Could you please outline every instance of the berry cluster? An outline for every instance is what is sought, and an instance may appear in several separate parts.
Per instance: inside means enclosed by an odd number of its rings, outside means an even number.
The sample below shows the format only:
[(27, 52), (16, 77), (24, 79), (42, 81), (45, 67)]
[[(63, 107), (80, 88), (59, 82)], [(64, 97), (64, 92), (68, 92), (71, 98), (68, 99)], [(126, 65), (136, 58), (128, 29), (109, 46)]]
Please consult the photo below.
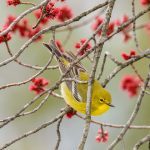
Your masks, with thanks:
[(140, 88), (140, 84), (143, 82), (139, 79), (140, 78), (134, 75), (127, 75), (123, 77), (121, 81), (121, 88), (126, 91), (127, 91), (129, 96), (132, 97), (137, 95), (138, 89)]
[[(2, 36), (0, 36), (0, 43), (9, 41), (11, 39), (11, 35), (9, 34), (10, 33), (6, 34)], [(1, 32), (1, 31), (0, 30), (0, 32)]]
[[(115, 28), (115, 27), (119, 26), (124, 23), (128, 21), (129, 19), (127, 15), (124, 15), (122, 19), (122, 20), (117, 19), (117, 20), (110, 22), (107, 30), (107, 36), (108, 36), (114, 32)], [(97, 16), (95, 19), (95, 21), (92, 25), (92, 30), (95, 31), (99, 28), (100, 28), (98, 32), (97, 33), (98, 36), (101, 36), (102, 28), (99, 27), (102, 25), (102, 24), (104, 20), (102, 17)], [(131, 37), (130, 33), (129, 35), (129, 30), (131, 29), (131, 25), (127, 26), (129, 27), (124, 28), (124, 31), (123, 29), (122, 33), (124, 37), (124, 42), (127, 42)]]
[(7, 4), (10, 5), (16, 6), (17, 5), (21, 3), (21, 1), (19, 0), (7, 0)]
[[(129, 34), (129, 30), (132, 29), (132, 25), (131, 24), (129, 25), (125, 28), (123, 29), (121, 33), (122, 33), (124, 42), (126, 42), (131, 39), (131, 35)], [(116, 26), (120, 26), (121, 24), (126, 23), (129, 19), (130, 18), (126, 15), (124, 15), (122, 19), (122, 20), (117, 19), (115, 22)]]
[[(5, 42), (10, 40), (12, 36), (10, 35), (15, 32), (18, 31), (21, 37), (30, 38), (40, 31), (43, 27), (43, 25), (45, 25), (51, 20), (57, 19), (56, 20), (56, 21), (63, 22), (67, 20), (72, 18), (73, 17), (73, 13), (71, 8), (69, 6), (65, 5), (66, 6), (57, 7), (55, 6), (56, 2), (56, 1), (54, 2), (49, 2), (46, 7), (45, 11), (43, 11), (43, 7), (35, 11), (34, 14), (37, 20), (40, 19), (40, 21), (37, 27), (34, 30), (32, 27), (29, 23), (29, 21), (27, 18), (23, 19), (18, 23), (14, 26), (11, 32), (11, 34), (9, 33), (5, 35), (1, 36), (0, 37), (0, 43)], [(8, 27), (16, 18), (15, 16), (9, 15), (7, 18), (6, 22), (2, 30), (2, 31), (8, 28)], [(8, 5), (13, 5), (15, 6), (21, 3), (21, 1), (19, 0), (7, 0)], [(43, 37), (41, 36), (40, 35), (36, 41), (41, 39)], [(60, 1), (63, 2), (64, 0)], [(63, 50), (62, 48), (61, 50)]]
[[(51, 3), (48, 3), (45, 9), (45, 13), (44, 13), (42, 18), (40, 22), (41, 24), (45, 24), (48, 23), (49, 20), (52, 20), (56, 18), (56, 17), (59, 13), (59, 8), (55, 7), (55, 3), (53, 2), (49, 2)], [(35, 14), (34, 12), (36, 18), (38, 19), (42, 16), (43, 10), (42, 12), (42, 8), (38, 9), (36, 12), (35, 10)]]
[[(35, 34), (41, 30), (41, 29), (42, 28), (38, 27), (34, 29), (32, 29), (32, 28), (29, 24), (28, 20), (26, 19), (21, 20), (18, 24), (17, 24), (14, 26), (11, 32), (12, 33), (14, 33), (18, 31), (20, 36), (26, 38), (30, 38), (35, 35)], [(8, 16), (5, 24), (3, 28), (3, 30), (7, 28), (10, 24), (10, 23), (16, 19), (16, 17), (11, 15), (9, 16)], [(3, 42), (7, 41), (11, 39), (11, 35), (9, 32), (8, 34), (0, 37), (1, 40), (0, 41)], [(37, 40), (41, 39), (42, 37), (43, 36), (39, 36)], [(3, 37), (10, 37), (6, 39), (6, 38)]]
[(59, 7), (59, 12), (56, 18), (58, 21), (63, 22), (67, 20), (72, 18), (73, 17), (73, 13), (71, 8), (68, 6), (67, 5)]
[[(60, 22), (63, 22), (67, 20), (72, 18), (73, 17), (73, 13), (71, 8), (69, 6), (65, 5), (66, 6), (55, 7), (55, 4), (57, 3), (51, 2), (46, 6), (46, 11), (44, 15), (43, 13), (43, 16), (40, 22), (42, 24), (47, 24), (49, 20), (51, 20), (55, 19)], [(41, 8), (37, 10), (36, 10), (34, 14), (37, 19), (39, 19), (41, 17), (43, 12), (42, 13), (42, 8)]]
[(150, 0), (140, 0), (140, 3), (145, 6), (150, 4)]
[(135, 50), (131, 50), (129, 54), (128, 54), (124, 52), (121, 54), (121, 55), (124, 60), (128, 60), (135, 56), (136, 56), (136, 51)]
[(69, 119), (71, 119), (76, 113), (76, 111), (72, 109), (70, 111), (66, 113), (66, 117)]
[(49, 82), (47, 81), (48, 80), (42, 77), (38, 77), (40, 78), (36, 78), (32, 79), (32, 83), (34, 83), (30, 85), (29, 88), (30, 91), (34, 91), (36, 93), (34, 94), (39, 94), (45, 91), (45, 87), (47, 86)]
[[(92, 47), (90, 42), (88, 42), (85, 48), (82, 49), (84, 50), (78, 51), (79, 56), (80, 55), (81, 56), (85, 54), (85, 52), (86, 52), (92, 48), (90, 47)], [(75, 45), (75, 48), (78, 50), (83, 46), (81, 45), (85, 45), (83, 44), (88, 40), (85, 38), (82, 38), (79, 43), (78, 41)]]
[(103, 143), (107, 142), (109, 137), (108, 132), (109, 131), (104, 131), (100, 129), (98, 131), (98, 135), (96, 136), (96, 140), (98, 143), (103, 142)]
[[(97, 16), (95, 19), (94, 23), (92, 24), (92, 28), (94, 31), (98, 29), (103, 22), (105, 20), (101, 17)], [(116, 25), (112, 22), (111, 22), (108, 27), (107, 34), (108, 37), (112, 32), (113, 34), (114, 29), (114, 25)], [(100, 36), (102, 31), (100, 28), (97, 34), (99, 36)]]

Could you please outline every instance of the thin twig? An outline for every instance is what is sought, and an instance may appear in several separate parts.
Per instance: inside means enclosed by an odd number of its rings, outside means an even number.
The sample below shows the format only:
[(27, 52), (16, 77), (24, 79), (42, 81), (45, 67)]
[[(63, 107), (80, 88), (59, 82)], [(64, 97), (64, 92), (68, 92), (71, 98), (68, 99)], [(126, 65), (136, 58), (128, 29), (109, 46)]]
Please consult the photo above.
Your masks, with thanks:
[(52, 61), (53, 57), (51, 56), (47, 63), (43, 68), (42, 70), (41, 70), (37, 73), (31, 77), (24, 81), (20, 82), (16, 83), (18, 82), (8, 84), (6, 85), (2, 85), (0, 88), (0, 90), (3, 89), (15, 86), (19, 86), (25, 84), (29, 82), (34, 78), (35, 78), (44, 72), (49, 65)]
[[(133, 24), (133, 29), (132, 27), (133, 31), (133, 35), (136, 48), (139, 52), (141, 52), (139, 47), (139, 43), (137, 38), (136, 29), (136, 21), (134, 21)], [(132, 0), (132, 16), (135, 17), (136, 16), (135, 13), (135, 0)]]
[(140, 93), (138, 98), (137, 101), (137, 102), (133, 111), (125, 126), (121, 131), (120, 133), (114, 141), (109, 145), (108, 150), (112, 150), (118, 143), (121, 139), (122, 141), (123, 136), (125, 135), (128, 130), (129, 126), (131, 125), (134, 120), (136, 116), (139, 111), (143, 98), (145, 94), (144, 90), (145, 91), (146, 90), (148, 83), (150, 79), (150, 72), (149, 72), (146, 80), (144, 84), (144, 86)]
[(101, 80), (100, 79), (103, 73), (105, 64), (106, 62), (107, 57), (109, 57), (113, 62), (119, 66), (120, 66), (123, 64), (120, 62), (115, 58), (108, 52), (105, 52), (104, 57), (102, 63), (101, 69), (99, 74), (97, 78), (97, 80)]
[[(39, 105), (32, 110), (27, 112), (21, 113), (18, 114), (17, 117), (20, 117), (32, 114), (39, 110), (46, 102), (51, 94), (53, 96), (55, 97), (63, 99), (64, 98), (60, 95), (56, 93), (52, 92), (48, 92), (47, 96), (41, 101)], [(14, 116), (10, 116), (12, 117), (8, 117), (2, 120), (0, 120), (0, 122), (5, 122), (9, 120), (12, 120), (14, 118), (15, 120)], [(28, 107), (32, 105), (38, 98), (34, 101), (34, 102), (29, 104)]]
[(61, 80), (63, 81), (61, 82), (70, 81), (83, 84), (87, 84), (89, 82), (87, 81), (82, 80), (82, 81), (75, 78), (65, 78)]
[[(91, 123), (98, 125), (102, 125), (106, 127), (109, 127), (119, 129), (117, 128), (121, 129), (119, 128), (124, 128), (125, 126), (126, 125), (113, 124), (105, 123), (92, 120), (91, 119)], [(128, 129), (148, 129), (149, 131), (150, 127), (150, 126), (144, 125), (139, 126), (141, 125), (132, 125), (128, 127), (130, 128)], [(81, 119), (85, 120), (85, 118), (78, 114), (75, 115)]]
[(52, 120), (45, 123), (35, 129), (25, 133), (25, 134), (22, 135), (16, 138), (5, 144), (1, 147), (0, 146), (0, 150), (3, 150), (13, 144), (16, 143), (16, 142), (21, 140), (31, 135), (36, 133), (42, 129), (45, 128), (54, 123), (63, 116), (71, 109), (67, 107), (68, 108), (66, 108), (58, 115), (53, 119)]
[(0, 36), (6, 35), (8, 32), (12, 31), (13, 27), (23, 18), (27, 15), (31, 13), (35, 10), (39, 8), (49, 1), (50, 0), (44, 0), (44, 1), (40, 3), (40, 4), (33, 7), (25, 11), (16, 18), (5, 30), (2, 30), (4, 31), (0, 33)]
[(29, 115), (34, 113), (40, 109), (46, 102), (48, 99), (50, 95), (50, 92), (48, 92), (47, 96), (41, 101), (39, 105), (32, 110), (24, 113), (19, 114), (18, 117)]
[[(22, 109), (12, 117), (8, 117), (8, 118), (4, 123), (0, 125), (0, 128), (4, 127), (6, 125), (11, 121), (12, 121), (16, 118), (19, 117), (20, 114), (29, 106), (37, 99), (46, 93), (45, 91), (42, 93), (34, 99), (29, 103), (24, 106), (23, 109)], [(43, 73), (43, 72), (46, 68), (51, 62), (53, 58), (54, 57), (51, 57), (48, 62), (43, 69), (43, 70), (40, 71), (30, 79), (30, 78), (27, 80), (23, 82), (11, 84), (10, 83), (8, 87), (18, 85), (24, 84), (30, 81), (34, 78), (38, 76), (39, 74)], [(4, 89), (2, 88), (6, 88), (6, 86), (2, 86), (1, 88)]]
[(32, 28), (34, 29), (39, 25), (41, 21), (45, 16), (46, 7), (47, 5), (51, 0), (50, 0), (46, 2), (43, 6), (41, 15), (36, 24), (36, 26), (35, 24)]
[(103, 73), (104, 69), (104, 67), (106, 63), (107, 54), (105, 52), (104, 57), (102, 63), (102, 64), (99, 75), (98, 74), (97, 80), (101, 80), (100, 79)]
[(67, 36), (66, 36), (64, 41), (63, 42), (64, 47), (65, 46), (71, 37), (72, 33), (72, 29), (68, 26), (68, 31)]
[(55, 146), (55, 150), (58, 150), (61, 140), (60, 126), (63, 118), (63, 115), (58, 122), (57, 125), (57, 131), (56, 129), (57, 133), (57, 138), (58, 136), (57, 142)]
[[(150, 135), (148, 135), (143, 138), (138, 142), (137, 142), (133, 148), (133, 150), (138, 150), (140, 146), (146, 142), (149, 142), (150, 140)], [(149, 146), (148, 149), (150, 148)]]
[(129, 60), (121, 64), (123, 65), (119, 66), (118, 66), (113, 69), (113, 70), (106, 78), (103, 82), (102, 85), (104, 88), (106, 86), (109, 81), (110, 83), (110, 80), (114, 77), (115, 77), (116, 74), (121, 70), (128, 66), (134, 62), (138, 61), (143, 58), (149, 55), (150, 55), (150, 49), (145, 50), (143, 53), (139, 54), (141, 55), (136, 56), (133, 58), (132, 58)]
[(90, 23), (91, 23), (91, 22), (93, 19), (94, 18), (97, 16), (102, 15), (102, 12), (103, 14), (107, 7), (107, 5), (101, 8), (103, 9), (94, 16), (95, 17), (91, 16), (93, 17), (87, 19), (87, 20), (84, 21), (79, 24), (71, 26), (68, 27), (68, 26), (65, 28), (58, 30), (56, 31), (59, 32), (64, 32), (65, 31), (77, 29), (86, 25)]
[[(28, 64), (23, 63), (20, 61), (16, 59), (13, 60), (18, 63), (18, 64), (27, 68), (28, 68), (36, 70), (42, 70), (43, 68), (44, 67), (30, 65)], [(13, 55), (11, 51), (7, 41), (5, 42), (7, 50), (10, 56), (12, 57)], [(49, 66), (45, 69), (58, 69), (58, 65), (54, 66)]]
[(131, 66), (134, 71), (138, 77), (143, 83), (144, 81), (143, 79), (133, 64), (131, 64)]
[(29, 2), (22, 2), (20, 4), (28, 5), (37, 6), (33, 3)]

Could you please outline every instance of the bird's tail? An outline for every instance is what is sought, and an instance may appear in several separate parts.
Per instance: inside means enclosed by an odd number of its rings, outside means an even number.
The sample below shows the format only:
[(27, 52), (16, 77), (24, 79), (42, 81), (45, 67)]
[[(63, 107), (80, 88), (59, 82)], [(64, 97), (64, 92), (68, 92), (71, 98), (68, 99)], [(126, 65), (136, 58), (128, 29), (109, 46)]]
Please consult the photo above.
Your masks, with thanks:
[(63, 73), (65, 73), (68, 68), (70, 67), (71, 59), (70, 57), (62, 53), (56, 45), (54, 41), (52, 39), (50, 43), (50, 44), (43, 43), (44, 46), (47, 47), (50, 52), (55, 56), (57, 61), (59, 65), (60, 71)]
[(43, 43), (44, 46), (48, 48), (48, 49), (56, 58), (56, 59), (60, 61), (60, 58), (64, 57), (63, 56), (61, 52), (57, 46), (56, 45), (54, 41), (52, 39), (50, 43), (51, 44)]

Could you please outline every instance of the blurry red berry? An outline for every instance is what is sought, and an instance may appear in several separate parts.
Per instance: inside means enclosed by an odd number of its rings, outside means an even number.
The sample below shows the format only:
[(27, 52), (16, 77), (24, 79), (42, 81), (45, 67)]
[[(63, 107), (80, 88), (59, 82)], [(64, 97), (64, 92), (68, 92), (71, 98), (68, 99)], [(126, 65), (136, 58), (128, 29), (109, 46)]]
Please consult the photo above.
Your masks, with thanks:
[(149, 5), (150, 4), (150, 0), (140, 0), (140, 3), (143, 5)]
[(121, 88), (126, 91), (127, 91), (129, 96), (132, 97), (137, 95), (139, 87), (141, 86), (139, 85), (143, 82), (139, 79), (140, 78), (134, 75), (127, 75), (125, 76), (121, 79)]
[(72, 18), (73, 16), (73, 12), (71, 8), (69, 6), (65, 5), (66, 6), (59, 7), (59, 13), (58, 13), (56, 18), (57, 18), (58, 21), (63, 22), (67, 20)]
[(99, 142), (103, 142), (103, 143), (107, 142), (109, 137), (108, 132), (109, 131), (102, 131), (100, 128), (98, 131), (98, 135), (96, 137), (96, 141)]
[(71, 119), (76, 113), (76, 111), (72, 109), (71, 111), (70, 109), (70, 111), (66, 113), (66, 117), (69, 119)]
[(21, 1), (19, 0), (7, 0), (7, 4), (10, 5), (16, 6), (17, 5), (21, 3)]
[(79, 41), (81, 42), (78, 42), (75, 44), (75, 48), (78, 49), (78, 53), (80, 56), (84, 55), (86, 51), (90, 50), (91, 48), (92, 47), (90, 42), (88, 42), (86, 46), (83, 50), (79, 52), (79, 49), (83, 46), (81, 45), (85, 45), (83, 44), (88, 40), (85, 38), (83, 38)]
[(127, 54), (123, 52), (121, 55), (124, 60), (126, 60), (130, 59), (130, 56)]
[(129, 54), (128, 54), (124, 52), (121, 54), (121, 55), (124, 60), (128, 60), (132, 58), (134, 56), (136, 56), (136, 51), (135, 50), (131, 50)]
[(47, 87), (48, 83), (48, 80), (44, 78), (40, 77), (38, 78), (36, 78), (32, 79), (33, 84), (30, 85), (29, 88), (30, 91), (33, 91), (37, 94), (39, 94), (43, 92), (44, 91), (46, 90), (44, 89), (46, 85)]

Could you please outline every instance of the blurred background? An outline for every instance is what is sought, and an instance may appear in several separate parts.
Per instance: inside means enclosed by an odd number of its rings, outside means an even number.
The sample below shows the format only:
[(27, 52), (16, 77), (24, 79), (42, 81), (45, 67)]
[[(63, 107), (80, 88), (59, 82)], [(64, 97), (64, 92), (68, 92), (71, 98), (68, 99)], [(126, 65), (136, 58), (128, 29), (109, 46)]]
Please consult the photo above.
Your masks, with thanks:
[[(0, 144), (1, 146), (14, 138), (19, 136), (26, 132), (32, 130), (55, 117), (65, 105), (63, 100), (50, 96), (46, 104), (39, 110), (35, 113), (24, 117), (19, 118), (9, 124), (0, 130)], [(113, 101), (115, 108), (111, 108), (108, 112), (98, 117), (92, 117), (95, 121), (117, 124), (125, 124), (132, 112), (137, 99), (137, 97), (129, 98), (127, 93), (120, 89), (120, 81), (122, 77), (127, 74), (134, 74), (132, 68), (128, 67), (116, 75), (109, 83), (106, 88), (111, 92)], [(0, 119), (13, 115), (22, 108), (25, 104), (33, 99), (35, 95), (34, 93), (28, 90), (30, 83), (16, 87), (7, 88), (7, 89), (0, 90)], [(14, 144), (6, 149), (11, 150), (49, 150), (53, 149), (56, 143), (57, 136), (56, 135), (56, 122), (50, 126)], [(59, 149), (62, 150), (76, 150), (79, 143), (83, 132), (84, 125), (84, 121), (75, 116), (71, 119), (64, 117), (60, 128), (62, 139)], [(42, 42), (48, 42), (52, 35), (48, 32), (41, 41), (32, 43), (18, 59), (24, 62), (33, 65), (37, 65), (42, 66), (46, 64), (50, 56), (49, 52), (43, 47)], [(13, 62), (0, 68), (0, 85), (22, 81), (23, 81), (34, 75), (38, 71), (23, 67)], [(132, 39), (128, 43), (123, 42), (123, 38), (121, 34), (119, 34), (107, 42), (104, 46), (103, 52), (108, 51), (119, 60), (122, 61), (121, 54), (123, 51), (128, 53), (131, 49), (135, 49), (135, 45)], [(90, 150), (106, 149), (108, 145), (113, 141), (121, 130), (122, 129), (117, 129), (108, 127), (104, 129), (109, 131), (109, 139), (107, 143), (97, 143), (95, 140), (99, 126), (92, 124), (86, 144), (85, 149)], [(126, 134), (121, 142), (116, 146), (115, 150), (120, 150), (124, 148), (126, 150), (132, 149), (135, 143), (149, 133), (149, 130), (138, 129), (130, 129)], [(73, 31), (69, 40), (64, 46), (65, 50), (75, 51), (74, 45), (82, 38), (89, 38), (92, 34), (91, 25), (94, 20), (94, 16), (90, 23), (85, 26)], [(84, 1), (76, 0), (66, 0), (66, 4), (72, 8), (75, 16), (99, 3), (104, 2), (101, 0), (82, 0)], [(2, 28), (7, 16), (11, 14), (17, 16), (22, 12), (23, 12), (30, 6), (7, 7), (5, 0), (0, 0), (0, 28)], [(133, 124), (136, 125), (150, 125), (150, 121), (149, 117), (150, 113), (149, 107), (150, 103), (148, 95), (145, 95), (139, 112)], [(131, 0), (127, 0), (125, 1), (117, 1), (113, 13), (112, 19), (121, 19), (124, 14), (132, 16)], [(150, 47), (149, 42), (150, 38), (150, 34), (143, 30), (138, 30), (137, 33), (140, 47), (144, 50)], [(49, 80), (49, 87), (53, 85), (58, 80), (60, 75), (58, 70), (46, 70), (41, 76)], [(9, 44), (13, 53), (17, 52), (27, 39), (21, 39), (16, 32)], [(142, 77), (145, 78), (148, 71), (148, 59), (144, 59), (134, 64)], [(115, 66), (108, 58), (104, 72), (100, 82), (102, 82)], [(0, 45), (0, 60), (1, 62), (9, 57), (4, 43)], [(58, 32), (55, 37), (63, 42), (68, 32)], [(144, 22), (148, 22), (149, 18), (149, 14), (148, 14), (138, 20), (136, 24), (143, 24)], [(84, 66), (90, 71), (92, 67), (87, 58), (83, 62)], [(31, 25), (35, 25), (35, 17), (31, 14), (27, 16), (30, 20)], [(136, 7), (136, 13), (144, 9), (137, 0)], [(37, 101), (37, 103), (27, 110), (31, 110), (39, 104), (43, 97)], [(148, 150), (148, 144), (144, 144), (141, 148), (143, 150)], [(90, 18), (97, 13), (94, 13), (88, 17)], [(52, 21), (48, 25), (57, 23)], [(52, 64), (57, 64), (54, 60)], [(40, 1), (33, 0), (35, 3)], [(61, 93), (58, 89), (56, 92)], [(97, 70), (97, 76), (99, 71)]]

